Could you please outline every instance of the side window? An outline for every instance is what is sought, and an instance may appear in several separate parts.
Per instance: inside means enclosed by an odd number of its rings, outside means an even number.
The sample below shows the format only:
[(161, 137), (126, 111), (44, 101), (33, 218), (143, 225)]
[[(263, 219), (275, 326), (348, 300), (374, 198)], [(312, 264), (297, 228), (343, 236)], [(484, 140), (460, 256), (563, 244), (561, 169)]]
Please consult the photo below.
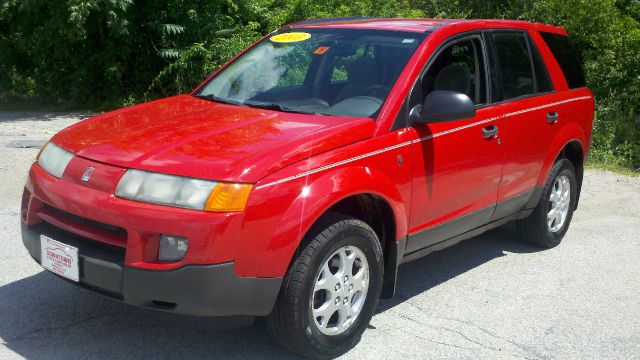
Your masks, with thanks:
[(537, 48), (533, 42), (530, 37), (527, 36), (529, 40), (529, 46), (533, 60), (535, 76), (535, 93), (543, 93), (550, 92), (554, 90), (548, 71), (544, 62)]
[(535, 93), (533, 68), (528, 48), (527, 38), (523, 32), (509, 32), (499, 31), (491, 34), (494, 47), (499, 76), (493, 82), (493, 92), (497, 101), (509, 100), (523, 96), (530, 95)]
[(487, 100), (486, 87), (486, 79), (482, 43), (478, 36), (457, 41), (437, 53), (435, 60), (431, 61), (428, 69), (414, 88), (409, 102), (410, 108), (423, 102), (426, 97), (433, 91), (438, 90), (454, 91), (468, 95), (476, 105), (485, 104)]
[(584, 72), (581, 59), (579, 53), (570, 42), (568, 37), (563, 35), (543, 32), (540, 32), (541, 35), (556, 59), (565, 76), (570, 89), (585, 87), (586, 83)]

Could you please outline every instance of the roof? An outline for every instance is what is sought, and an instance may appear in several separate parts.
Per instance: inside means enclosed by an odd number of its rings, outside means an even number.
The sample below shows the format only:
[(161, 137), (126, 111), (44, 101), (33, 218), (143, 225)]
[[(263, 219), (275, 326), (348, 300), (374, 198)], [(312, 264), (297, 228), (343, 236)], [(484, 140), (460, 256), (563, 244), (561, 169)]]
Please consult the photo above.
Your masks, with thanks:
[(556, 32), (565, 32), (560, 28), (555, 26), (516, 20), (471, 19), (427, 19), (381, 18), (355, 17), (346, 17), (344, 18), (334, 18), (312, 19), (290, 24), (291, 27), (300, 28), (344, 28), (378, 30), (388, 30), (414, 32), (425, 32), (432, 31), (440, 27), (463, 23), (467, 25), (477, 25), (482, 28), (493, 27), (510, 27), (551, 31)]
[(349, 18), (337, 18), (317, 19), (307, 20), (292, 24), (290, 25), (297, 28), (303, 27), (306, 28), (311, 27), (315, 28), (319, 27), (326, 28), (343, 28), (366, 29), (391, 30), (402, 31), (422, 32), (429, 31), (446, 23), (464, 21), (462, 20), (428, 19), (414, 19), (392, 18), (366, 18), (353, 17)]

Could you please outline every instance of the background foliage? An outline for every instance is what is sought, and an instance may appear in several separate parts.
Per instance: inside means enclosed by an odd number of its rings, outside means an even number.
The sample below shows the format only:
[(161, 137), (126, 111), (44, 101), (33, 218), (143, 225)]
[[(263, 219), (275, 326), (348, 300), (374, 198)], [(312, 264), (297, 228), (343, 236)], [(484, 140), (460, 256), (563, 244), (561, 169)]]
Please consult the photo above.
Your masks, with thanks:
[(332, 16), (437, 17), (460, 18), (512, 18), (563, 25), (571, 34), (583, 54), (589, 85), (597, 98), (597, 114), (592, 159), (598, 162), (632, 168), (640, 168), (640, 0), (303, 0), (3, 0), (0, 4), (0, 107), (78, 108), (104, 110), (189, 91), (209, 73), (256, 39), (284, 24), (301, 19)]

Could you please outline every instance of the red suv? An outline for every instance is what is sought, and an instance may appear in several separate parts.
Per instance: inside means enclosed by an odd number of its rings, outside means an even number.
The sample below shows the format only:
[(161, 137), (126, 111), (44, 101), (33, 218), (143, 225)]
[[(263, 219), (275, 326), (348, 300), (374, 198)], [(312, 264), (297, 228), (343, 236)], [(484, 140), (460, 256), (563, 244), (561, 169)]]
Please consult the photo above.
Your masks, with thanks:
[(594, 112), (594, 98), (586, 87), (581, 65), (562, 27), (516, 21), (347, 18), (304, 21), (281, 28), (258, 41), (217, 71), (192, 93), (154, 101), (96, 116), (61, 131), (45, 146), (30, 170), (22, 201), (22, 238), (31, 256), (45, 268), (85, 288), (135, 305), (176, 313), (206, 316), (265, 316), (268, 332), (288, 350), (308, 357), (323, 358), (340, 355), (356, 344), (372, 317), (379, 297), (393, 296), (398, 265), (410, 261), (515, 220), (522, 238), (546, 248), (557, 246), (567, 231), (580, 194), (584, 161), (589, 148)]

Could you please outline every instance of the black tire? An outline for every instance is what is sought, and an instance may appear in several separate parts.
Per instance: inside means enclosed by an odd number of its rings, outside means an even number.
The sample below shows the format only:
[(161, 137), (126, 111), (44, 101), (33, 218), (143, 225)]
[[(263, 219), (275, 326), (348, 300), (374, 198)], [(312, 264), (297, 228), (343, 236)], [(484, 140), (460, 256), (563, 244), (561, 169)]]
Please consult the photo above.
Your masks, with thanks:
[[(521, 220), (517, 221), (517, 227), (520, 237), (527, 242), (534, 245), (545, 248), (552, 248), (560, 244), (568, 229), (574, 212), (577, 196), (577, 183), (574, 166), (568, 159), (561, 158), (553, 165), (548, 178), (543, 188), (539, 202), (531, 215)], [(562, 176), (566, 176), (569, 181), (570, 187), (570, 202), (567, 215), (562, 226), (556, 231), (551, 231), (547, 219), (547, 215), (550, 209), (550, 197), (556, 180)]]
[[(309, 358), (318, 359), (334, 358), (343, 354), (355, 346), (371, 320), (380, 295), (383, 275), (383, 255), (380, 242), (376, 234), (369, 225), (357, 219), (337, 214), (331, 214), (323, 220), (324, 226), (317, 227), (303, 243), (298, 255), (285, 277), (278, 300), (271, 314), (265, 318), (265, 322), (268, 332), (274, 340), (290, 352)], [(319, 331), (312, 316), (311, 299), (317, 275), (321, 268), (333, 253), (345, 246), (354, 246), (364, 253), (369, 269), (369, 286), (360, 312), (353, 323), (342, 333), (332, 336), (326, 335)]]

